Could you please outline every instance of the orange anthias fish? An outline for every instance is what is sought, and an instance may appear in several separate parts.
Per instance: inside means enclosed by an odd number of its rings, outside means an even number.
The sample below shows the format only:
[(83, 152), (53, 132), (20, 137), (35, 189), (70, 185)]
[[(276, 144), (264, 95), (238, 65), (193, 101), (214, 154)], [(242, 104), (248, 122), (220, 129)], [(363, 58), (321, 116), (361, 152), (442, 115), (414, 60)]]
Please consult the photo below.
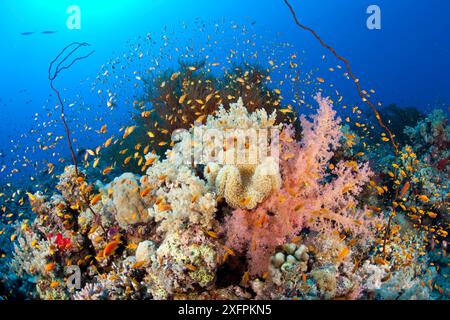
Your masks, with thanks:
[(103, 257), (108, 257), (108, 256), (113, 254), (119, 246), (121, 243), (120, 241), (114, 240), (110, 242), (105, 246), (105, 247), (103, 251)]
[(212, 231), (207, 230), (207, 231), (204, 232), (211, 237), (216, 239), (218, 238), (218, 234)]
[(197, 267), (195, 265), (191, 264), (186, 264), (185, 266), (188, 270), (192, 271), (196, 271), (197, 269)]
[(142, 196), (140, 197), (144, 197), (146, 196), (151, 192), (153, 188), (150, 186), (148, 186), (148, 187), (141, 191), (140, 195)]
[(45, 271), (47, 272), (51, 272), (50, 271), (54, 270), (54, 269), (56, 265), (54, 262), (50, 262), (52, 263), (48, 263), (45, 267)]
[(243, 276), (241, 280), (242, 284), (246, 285), (248, 283), (250, 279), (249, 273), (250, 272), (246, 271)]
[(339, 253), (338, 258), (338, 260), (342, 260), (343, 259), (348, 255), (350, 251), (348, 247), (346, 247)]
[(97, 204), (100, 199), (101, 199), (102, 195), (103, 194), (97, 194), (97, 195), (93, 197), (91, 201), (91, 205), (93, 205)]
[(113, 170), (113, 167), (112, 166), (108, 166), (108, 167), (104, 169), (102, 173), (104, 174), (102, 175), (107, 175), (109, 173)]
[(409, 181), (405, 183), (402, 188), (400, 192), (400, 193), (399, 197), (402, 198), (406, 193), (410, 187), (410, 183)]

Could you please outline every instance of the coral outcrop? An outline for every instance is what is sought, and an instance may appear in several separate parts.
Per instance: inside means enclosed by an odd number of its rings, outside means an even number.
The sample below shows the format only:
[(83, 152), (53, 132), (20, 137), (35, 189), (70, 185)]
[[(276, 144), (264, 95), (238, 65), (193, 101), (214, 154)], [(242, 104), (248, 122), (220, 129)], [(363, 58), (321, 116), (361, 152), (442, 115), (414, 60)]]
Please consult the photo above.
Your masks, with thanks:
[[(319, 108), (310, 119), (301, 117), (302, 139), (297, 142), (294, 128), (288, 124), (275, 124), (276, 113), (269, 115), (263, 109), (250, 112), (240, 99), (227, 108), (221, 107), (204, 122), (195, 122), (191, 129), (174, 132), (174, 140), (163, 158), (150, 151), (143, 160), (146, 169), (142, 176), (127, 172), (107, 183), (89, 183), (82, 171), (78, 177), (70, 166), (61, 174), (56, 194), (29, 193), (30, 203), (36, 216), (34, 220), (17, 226), (17, 240), (11, 267), (17, 277), (26, 277), (36, 289), (35, 296), (42, 299), (73, 299), (86, 300), (109, 299), (347, 299), (366, 298), (393, 299), (429, 297), (431, 291), (420, 283), (424, 279), (431, 280), (436, 274), (427, 271), (427, 259), (419, 253), (426, 244), (421, 234), (412, 228), (411, 234), (402, 233), (398, 217), (392, 221), (392, 237), (383, 250), (380, 234), (386, 229), (382, 211), (364, 205), (361, 200), (376, 189), (368, 162), (350, 160), (352, 148), (339, 153), (352, 135), (343, 129), (330, 101), (319, 94), (316, 98)], [(67, 266), (73, 267), (82, 274), (78, 287), (68, 285)], [(419, 251), (407, 253), (399, 238)], [(225, 139), (218, 141), (207, 137), (212, 131)], [(412, 165), (405, 156), (403, 166)], [(401, 205), (414, 206), (404, 200)], [(256, 132), (257, 141), (250, 142)], [(261, 148), (254, 154), (253, 147)], [(414, 152), (408, 149), (408, 158)], [(409, 189), (401, 196), (408, 196)]]

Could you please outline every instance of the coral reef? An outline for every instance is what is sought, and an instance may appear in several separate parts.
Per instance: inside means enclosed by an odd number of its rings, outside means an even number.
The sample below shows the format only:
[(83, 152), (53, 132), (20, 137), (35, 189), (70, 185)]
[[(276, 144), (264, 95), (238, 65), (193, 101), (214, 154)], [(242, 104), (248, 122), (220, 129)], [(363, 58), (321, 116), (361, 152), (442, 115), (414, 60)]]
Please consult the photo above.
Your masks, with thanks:
[(407, 127), (411, 127), (415, 126), (418, 122), (424, 118), (424, 115), (417, 109), (413, 107), (401, 107), (395, 104), (391, 104), (384, 107), (379, 110), (381, 118), (389, 122), (389, 127), (392, 132), (395, 136), (400, 145), (405, 145), (408, 141), (408, 136), (406, 132), (404, 132)]
[[(433, 288), (426, 286), (439, 276), (438, 271), (429, 269), (429, 258), (422, 253), (428, 245), (422, 232), (411, 227), (411, 221), (400, 215), (393, 219), (391, 235), (383, 252), (382, 236), (385, 226), (383, 211), (367, 205), (378, 194), (372, 171), (366, 162), (354, 160), (352, 148), (346, 148), (358, 137), (343, 127), (329, 100), (318, 94), (316, 98), (319, 108), (311, 118), (301, 117), (301, 140), (290, 123), (277, 123), (275, 114), (250, 106), (242, 99), (217, 108), (213, 114), (193, 124), (191, 128), (174, 132), (172, 142), (164, 157), (148, 150), (142, 160), (143, 174), (124, 173), (108, 182), (88, 182), (83, 171), (76, 174), (73, 166), (67, 166), (61, 175), (54, 195), (39, 191), (28, 195), (35, 218), (14, 227), (17, 235), (13, 257), (9, 265), (16, 278), (27, 279), (26, 285), (35, 288), (30, 298), (91, 300), (108, 299), (328, 299), (422, 299), (431, 297)], [(402, 166), (420, 167), (421, 162), (412, 159), (413, 150), (405, 149)], [(417, 200), (408, 196), (415, 186), (401, 194), (409, 198), (396, 205), (411, 208), (418, 205), (408, 202)], [(69, 285), (68, 267), (79, 271), (78, 285)], [(207, 137), (210, 132), (224, 134), (226, 138), (218, 142)], [(437, 193), (440, 187), (422, 184), (421, 188)], [(249, 140), (254, 132), (266, 132), (257, 136), (257, 142)], [(253, 153), (252, 146), (258, 146), (261, 152)], [(411, 170), (411, 178), (422, 170)]]
[(211, 288), (214, 284), (218, 264), (216, 244), (200, 230), (190, 230), (184, 232), (172, 233), (167, 236), (158, 248), (152, 258), (152, 262), (146, 278), (149, 284), (152, 295), (155, 299), (164, 299), (171, 296), (191, 291), (197, 287), (204, 289)]
[(408, 127), (404, 129), (405, 133), (409, 138), (416, 151), (421, 154), (424, 154), (424, 161), (440, 170), (448, 173), (450, 158), (450, 153), (449, 149), (450, 145), (450, 126), (448, 123), (448, 119), (443, 110), (436, 109), (414, 127)]

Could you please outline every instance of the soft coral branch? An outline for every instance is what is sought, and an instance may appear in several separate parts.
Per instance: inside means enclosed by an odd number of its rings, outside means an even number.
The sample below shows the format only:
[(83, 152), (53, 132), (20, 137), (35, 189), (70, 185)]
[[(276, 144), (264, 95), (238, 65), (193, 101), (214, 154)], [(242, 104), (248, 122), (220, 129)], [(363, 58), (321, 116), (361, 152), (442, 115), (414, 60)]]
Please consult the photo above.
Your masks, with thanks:
[(368, 240), (372, 239), (376, 219), (372, 219), (369, 212), (363, 208), (358, 208), (357, 196), (360, 194), (372, 173), (368, 165), (341, 161), (331, 171), (329, 165), (335, 151), (340, 145), (339, 141), (342, 135), (340, 128), (340, 121), (329, 100), (318, 95), (316, 99), (320, 107), (317, 114), (309, 121), (303, 116), (301, 120), (303, 131), (303, 137), (300, 144), (293, 139), (294, 133), (292, 128), (285, 127), (281, 136), (281, 155), (280, 164), (283, 184), (279, 191), (274, 193), (253, 210), (235, 210), (226, 222), (227, 245), (241, 252), (246, 252), (249, 260), (249, 271), (253, 274), (262, 274), (267, 270), (269, 258), (277, 246), (282, 244), (299, 234), (302, 229), (307, 228), (313, 231), (326, 233), (339, 232), (351, 232), (353, 236)]

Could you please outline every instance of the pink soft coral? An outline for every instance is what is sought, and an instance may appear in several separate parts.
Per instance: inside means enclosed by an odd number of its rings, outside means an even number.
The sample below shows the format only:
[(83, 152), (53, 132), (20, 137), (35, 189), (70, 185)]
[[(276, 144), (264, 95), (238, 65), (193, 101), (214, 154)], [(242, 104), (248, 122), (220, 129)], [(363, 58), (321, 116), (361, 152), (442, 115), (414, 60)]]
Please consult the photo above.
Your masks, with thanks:
[(378, 221), (369, 217), (371, 213), (364, 208), (358, 209), (356, 196), (362, 191), (362, 187), (367, 183), (372, 173), (368, 165), (341, 161), (330, 170), (330, 163), (335, 151), (340, 145), (339, 141), (342, 135), (340, 128), (340, 121), (329, 100), (322, 98), (319, 93), (316, 99), (320, 107), (312, 122), (302, 117), (303, 138), (300, 144), (293, 139), (293, 130), (289, 127), (285, 127), (281, 136), (281, 152), (280, 167), (283, 183), (281, 189), (269, 197), (252, 211), (237, 209), (226, 221), (227, 245), (239, 252), (247, 252), (250, 273), (260, 275), (267, 270), (270, 257), (276, 246), (283, 244), (298, 234), (305, 227), (313, 231), (326, 233), (348, 231), (354, 236), (368, 240), (371, 239), (374, 223)]

